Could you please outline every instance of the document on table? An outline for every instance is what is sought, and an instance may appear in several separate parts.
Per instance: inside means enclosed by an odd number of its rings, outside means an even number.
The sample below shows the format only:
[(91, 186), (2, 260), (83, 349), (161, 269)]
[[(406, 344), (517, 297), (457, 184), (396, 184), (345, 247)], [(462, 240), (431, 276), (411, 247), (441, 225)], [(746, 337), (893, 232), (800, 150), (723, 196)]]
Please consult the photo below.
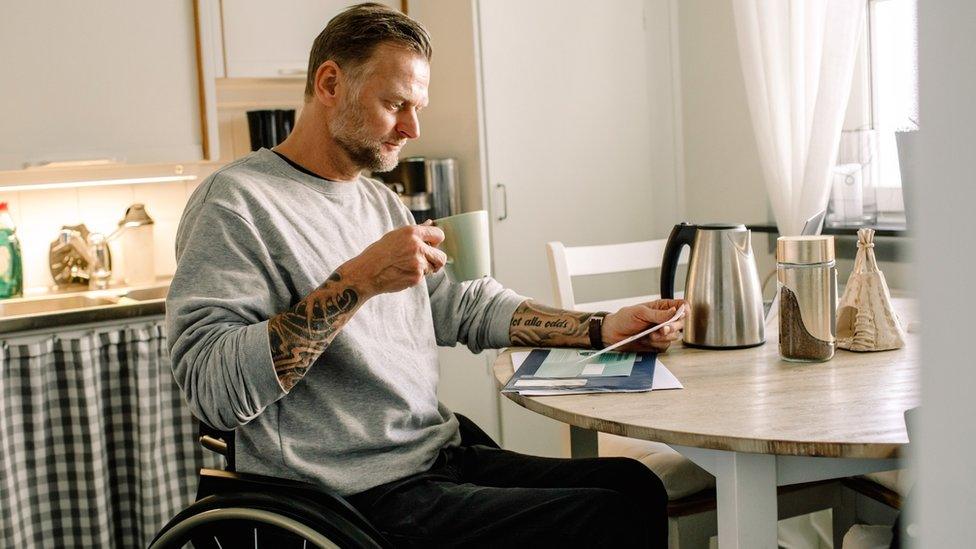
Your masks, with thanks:
[(572, 349), (551, 349), (534, 376), (541, 378), (571, 378), (595, 376), (609, 377), (614, 376), (630, 376), (637, 357), (636, 353), (607, 353), (597, 356), (593, 362), (581, 362), (580, 359), (594, 354), (594, 351), (580, 351)]
[[(572, 390), (575, 386), (569, 385), (576, 382), (580, 388), (585, 385), (585, 380), (559, 379), (522, 379), (515, 382), (520, 394), (526, 396), (542, 396), (568, 394), (567, 389)], [(657, 358), (653, 374), (652, 390), (684, 389), (683, 385), (663, 363), (659, 354)], [(531, 351), (518, 351), (512, 353), (512, 362), (516, 372), (529, 356)], [(524, 382), (530, 382), (530, 385), (525, 385)]]

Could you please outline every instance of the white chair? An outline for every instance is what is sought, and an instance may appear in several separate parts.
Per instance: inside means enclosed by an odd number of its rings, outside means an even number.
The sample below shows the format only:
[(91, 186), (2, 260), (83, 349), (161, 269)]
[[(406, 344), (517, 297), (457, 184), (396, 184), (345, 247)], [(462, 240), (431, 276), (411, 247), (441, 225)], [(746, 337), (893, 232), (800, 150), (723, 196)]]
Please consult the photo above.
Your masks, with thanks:
[[(565, 309), (587, 311), (606, 311), (613, 312), (624, 306), (658, 299), (660, 295), (646, 295), (595, 302), (577, 303), (572, 283), (572, 277), (656, 269), (661, 267), (666, 240), (653, 240), (609, 245), (566, 247), (560, 242), (547, 242), (548, 257), (555, 290), (555, 306)], [(714, 486), (714, 478), (665, 444), (622, 437), (599, 432), (599, 450), (601, 455), (631, 457), (639, 460), (653, 470), (663, 480), (670, 500), (677, 500)], [(679, 259), (679, 264), (687, 264), (688, 258), (686, 249)]]
[[(669, 546), (673, 549), (695, 549), (709, 546), (709, 539), (717, 533), (715, 505), (714, 477), (665, 444), (599, 433), (599, 455), (604, 456), (622, 456), (640, 460), (661, 478), (669, 497)], [(613, 312), (624, 306), (657, 299), (660, 295), (647, 295), (577, 304), (572, 283), (573, 277), (657, 269), (661, 266), (666, 239), (616, 244), (570, 247), (555, 241), (546, 243), (556, 307), (573, 310)], [(813, 483), (780, 489), (780, 518), (786, 518), (835, 506), (840, 488), (837, 483)], [(835, 523), (835, 539), (838, 543), (850, 524)], [(679, 265), (688, 263), (688, 250), (684, 249), (679, 259)]]

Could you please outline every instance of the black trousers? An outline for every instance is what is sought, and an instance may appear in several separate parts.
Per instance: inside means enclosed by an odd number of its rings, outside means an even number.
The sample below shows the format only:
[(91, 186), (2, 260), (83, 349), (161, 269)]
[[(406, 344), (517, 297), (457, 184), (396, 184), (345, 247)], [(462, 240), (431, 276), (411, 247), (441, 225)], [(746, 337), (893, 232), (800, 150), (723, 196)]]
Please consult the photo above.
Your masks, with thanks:
[(370, 520), (396, 547), (584, 547), (667, 547), (667, 495), (660, 479), (640, 462), (627, 458), (558, 459), (524, 455), (500, 449), (479, 429), (472, 434), (469, 420), (462, 419), (462, 446), (442, 450), (431, 469), (348, 497), (348, 501)]

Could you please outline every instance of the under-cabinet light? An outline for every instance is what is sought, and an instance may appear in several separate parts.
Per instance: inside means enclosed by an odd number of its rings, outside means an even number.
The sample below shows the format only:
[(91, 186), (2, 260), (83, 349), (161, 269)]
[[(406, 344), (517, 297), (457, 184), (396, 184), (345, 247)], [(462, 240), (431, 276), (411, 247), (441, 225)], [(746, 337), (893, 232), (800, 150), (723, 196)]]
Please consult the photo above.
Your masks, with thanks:
[(43, 190), (103, 186), (132, 185), (173, 182), (186, 181), (191, 181), (197, 179), (197, 175), (179, 175), (177, 176), (170, 176), (135, 178), (129, 178), (98, 180), (78, 181), (67, 182), (12, 185), (6, 186), (0, 184), (0, 192)]

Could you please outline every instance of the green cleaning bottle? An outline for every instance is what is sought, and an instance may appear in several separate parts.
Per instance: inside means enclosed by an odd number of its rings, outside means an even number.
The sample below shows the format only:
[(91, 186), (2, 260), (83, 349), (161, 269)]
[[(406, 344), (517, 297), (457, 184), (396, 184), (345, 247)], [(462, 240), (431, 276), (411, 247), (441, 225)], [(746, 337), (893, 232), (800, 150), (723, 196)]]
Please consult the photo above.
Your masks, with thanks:
[(9, 213), (7, 202), (0, 202), (0, 299), (23, 296), (23, 281), (22, 258), (20, 244), (16, 234), (16, 228)]

